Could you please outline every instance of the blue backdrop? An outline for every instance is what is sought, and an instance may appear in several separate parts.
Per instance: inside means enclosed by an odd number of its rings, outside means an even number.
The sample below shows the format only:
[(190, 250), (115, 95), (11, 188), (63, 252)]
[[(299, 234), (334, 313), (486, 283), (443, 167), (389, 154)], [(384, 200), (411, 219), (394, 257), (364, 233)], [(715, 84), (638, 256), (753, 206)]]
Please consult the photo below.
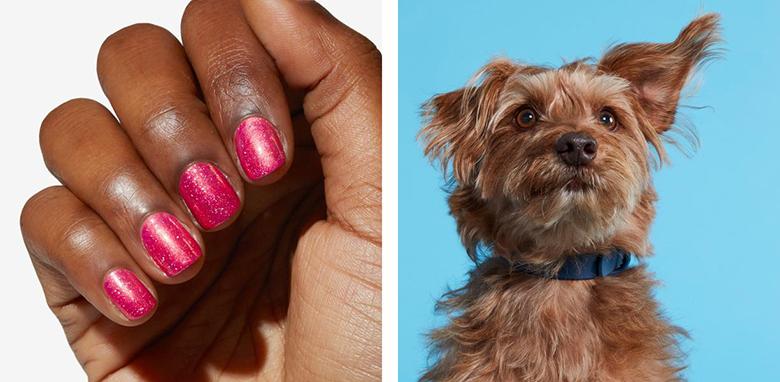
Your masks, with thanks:
[(401, 381), (416, 381), (427, 362), (424, 332), (444, 321), (434, 314), (434, 303), (448, 287), (460, 287), (470, 266), (446, 207), (441, 174), (426, 162), (414, 137), (420, 127), (419, 106), (434, 94), (460, 88), (470, 76), (493, 56), (500, 55), (533, 63), (559, 65), (561, 60), (600, 55), (609, 42), (669, 41), (701, 11), (722, 13), (727, 58), (709, 67), (699, 94), (683, 103), (711, 108), (684, 110), (698, 128), (703, 147), (690, 159), (670, 148), (673, 164), (654, 174), (660, 201), (652, 235), (656, 256), (648, 263), (664, 285), (655, 293), (674, 322), (689, 330), (693, 338), (684, 345), (690, 350), (687, 377), (693, 381), (780, 381), (780, 277), (773, 271), (780, 254), (780, 238), (777, 231), (780, 214), (780, 95), (780, 2), (696, 1), (665, 1), (643, 2), (601, 1), (593, 2), (571, 1), (530, 2), (510, 1), (399, 1), (399, 238), (399, 361)]

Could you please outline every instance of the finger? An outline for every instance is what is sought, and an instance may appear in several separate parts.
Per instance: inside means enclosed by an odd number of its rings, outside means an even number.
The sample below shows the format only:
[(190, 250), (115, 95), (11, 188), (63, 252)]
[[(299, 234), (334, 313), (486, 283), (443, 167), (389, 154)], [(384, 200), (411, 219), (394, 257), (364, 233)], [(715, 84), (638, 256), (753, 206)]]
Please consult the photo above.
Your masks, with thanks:
[[(309, 228), (301, 239), (293, 261), (290, 304), (286, 331), (290, 338), (285, 349), (285, 372), (289, 380), (326, 380), (359, 381), (381, 378), (381, 284), (381, 115), (380, 55), (372, 44), (337, 21), (315, 2), (303, 1), (242, 0), (244, 12), (256, 35), (274, 59), (286, 83), (292, 87), (309, 89), (302, 104), (316, 147), (322, 157), (328, 220), (318, 222)], [(338, 371), (332, 368), (334, 361), (341, 367)]]
[(239, 214), (243, 197), (242, 180), (211, 121), (205, 104), (198, 96), (198, 88), (182, 46), (168, 31), (154, 25), (138, 24), (123, 29), (110, 36), (102, 45), (98, 58), (98, 73), (101, 84), (127, 134), (148, 167), (169, 193), (185, 208), (189, 210), (202, 229), (207, 230), (222, 229), (231, 224)]
[(182, 34), (183, 42), (200, 84), (211, 116), (229, 152), (248, 181), (260, 184), (268, 184), (276, 181), (286, 173), (293, 159), (294, 137), (285, 93), (273, 60), (259, 42), (245, 21), (240, 6), (236, 0), (196, 0), (189, 3), (182, 20)]
[(131, 143), (109, 111), (94, 101), (80, 99), (67, 102), (54, 110), (48, 115), (41, 126), (40, 139), (44, 161), (49, 169), (72, 193), (96, 212), (111, 229), (145, 272), (155, 280), (165, 283), (180, 283), (194, 276), (203, 264), (202, 239), (186, 214), (168, 194), (138, 156)]
[[(82, 296), (101, 313), (116, 323), (127, 326), (139, 325), (151, 317), (157, 305), (156, 292), (151, 282), (111, 230), (99, 216), (64, 187), (53, 187), (44, 190), (32, 197), (24, 207), (21, 219), (23, 236), (34, 262), (49, 305), (57, 313), (56, 308), (64, 305), (78, 295)], [(46, 266), (57, 272), (44, 272), (39, 269)]]
[(321, 153), (326, 184), (326, 197), (331, 220), (355, 230), (361, 235), (378, 242), (381, 229), (380, 213), (381, 207), (381, 56), (372, 43), (335, 19), (317, 3), (310, 1), (241, 0), (246, 19), (262, 44), (272, 57), (287, 84), (294, 88), (308, 88), (304, 103), (304, 113), (310, 124), (317, 149)]

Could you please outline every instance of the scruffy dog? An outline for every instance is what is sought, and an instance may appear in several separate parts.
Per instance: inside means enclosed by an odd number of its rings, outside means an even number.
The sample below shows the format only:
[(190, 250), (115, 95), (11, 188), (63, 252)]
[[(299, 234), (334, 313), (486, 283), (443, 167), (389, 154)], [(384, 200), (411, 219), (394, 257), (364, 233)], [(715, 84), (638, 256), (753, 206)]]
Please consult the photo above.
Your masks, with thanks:
[(624, 44), (613, 47), (599, 60), (579, 60), (555, 69), (497, 59), (484, 66), (464, 88), (434, 97), (425, 106), (425, 125), (419, 136), (431, 161), (439, 161), (452, 186), (448, 202), (467, 253), (478, 264), (466, 286), (447, 294), (437, 307), (451, 316), (451, 323), (431, 333), (435, 360), (421, 381), (681, 381), (682, 362), (677, 337), (686, 333), (665, 321), (651, 292), (656, 282), (643, 265), (626, 268), (631, 254), (639, 260), (652, 255), (648, 236), (657, 197), (651, 181), (651, 169), (668, 161), (663, 144), (674, 125), (681, 91), (702, 66), (718, 56), (719, 15), (707, 13), (691, 22), (673, 42)]

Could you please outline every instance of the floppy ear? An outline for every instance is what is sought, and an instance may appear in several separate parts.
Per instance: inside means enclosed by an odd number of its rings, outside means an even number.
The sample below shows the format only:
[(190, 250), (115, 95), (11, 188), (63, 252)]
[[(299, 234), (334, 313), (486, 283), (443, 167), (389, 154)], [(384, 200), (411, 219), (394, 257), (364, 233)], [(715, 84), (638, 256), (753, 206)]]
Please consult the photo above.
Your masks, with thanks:
[(469, 82), (466, 87), (449, 93), (437, 95), (423, 105), (424, 115), (424, 126), (417, 138), (425, 144), (424, 153), (431, 162), (439, 161), (446, 178), (448, 165), (452, 164), (452, 176), (459, 185), (469, 185), (475, 183), (478, 170), (478, 164), (485, 152), (486, 133), (492, 116), (495, 112), (498, 98), (506, 80), (518, 67), (509, 60), (502, 59), (492, 61), (482, 68)]
[(674, 122), (680, 93), (686, 82), (700, 67), (709, 61), (719, 57), (719, 53), (714, 47), (720, 40), (719, 35), (720, 29), (719, 24), (720, 18), (718, 14), (710, 13), (693, 20), (679, 35), (675, 41), (666, 44), (648, 43), (624, 44), (618, 45), (606, 53), (597, 66), (603, 71), (624, 78), (630, 82), (639, 99), (639, 103), (658, 134), (668, 131)]

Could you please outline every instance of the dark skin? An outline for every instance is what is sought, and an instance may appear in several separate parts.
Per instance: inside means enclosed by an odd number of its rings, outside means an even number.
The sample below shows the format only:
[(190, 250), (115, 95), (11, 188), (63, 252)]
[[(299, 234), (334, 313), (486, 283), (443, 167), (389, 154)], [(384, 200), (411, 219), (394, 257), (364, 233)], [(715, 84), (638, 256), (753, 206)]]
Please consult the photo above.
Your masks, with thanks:
[[(71, 100), (53, 110), (41, 125), (41, 149), (48, 168), (63, 184), (40, 191), (28, 201), (21, 215), (22, 232), (49, 305), (62, 324), (69, 342), (90, 380), (231, 380), (360, 381), (381, 379), (381, 55), (368, 40), (346, 27), (314, 2), (258, 0), (195, 0), (188, 6), (182, 21), (183, 45), (164, 29), (150, 25), (135, 25), (119, 31), (105, 41), (98, 56), (98, 76), (118, 120), (103, 106), (91, 100)], [(178, 180), (188, 164), (205, 161), (220, 167), (242, 200), (241, 210), (215, 229), (204, 231), (188, 211), (178, 192)], [(204, 250), (203, 256), (177, 276), (166, 276), (146, 254), (139, 233), (144, 217), (153, 212), (167, 212), (178, 218)], [(252, 114), (274, 122), (286, 143), (284, 166), (255, 182), (249, 180), (237, 164), (233, 135), (239, 121)], [(102, 283), (108, 271), (118, 268), (131, 269), (158, 300), (154, 310), (136, 321), (126, 318), (105, 294)]]

